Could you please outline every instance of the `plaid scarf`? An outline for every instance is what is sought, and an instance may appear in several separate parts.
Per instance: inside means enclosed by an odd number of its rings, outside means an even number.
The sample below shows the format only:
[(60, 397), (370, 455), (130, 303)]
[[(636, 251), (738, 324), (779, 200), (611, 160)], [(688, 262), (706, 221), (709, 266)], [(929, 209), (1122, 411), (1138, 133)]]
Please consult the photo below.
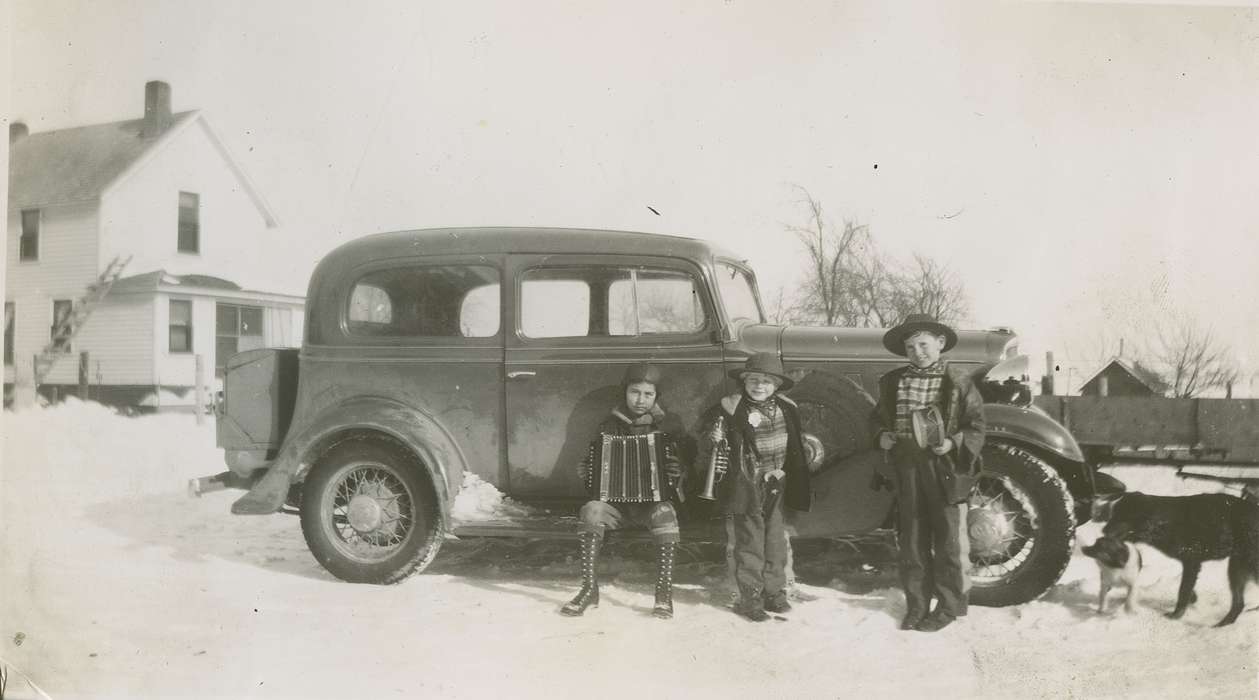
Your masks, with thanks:
[(914, 438), (910, 416), (912, 410), (939, 403), (945, 368), (944, 361), (939, 361), (923, 368), (910, 365), (899, 381), (896, 404), (895, 432), (899, 437)]
[(773, 398), (760, 402), (753, 401), (745, 395), (744, 399), (748, 404), (748, 416), (758, 457), (756, 469), (758, 476), (782, 469), (784, 465), (788, 446), (788, 432), (784, 413)]

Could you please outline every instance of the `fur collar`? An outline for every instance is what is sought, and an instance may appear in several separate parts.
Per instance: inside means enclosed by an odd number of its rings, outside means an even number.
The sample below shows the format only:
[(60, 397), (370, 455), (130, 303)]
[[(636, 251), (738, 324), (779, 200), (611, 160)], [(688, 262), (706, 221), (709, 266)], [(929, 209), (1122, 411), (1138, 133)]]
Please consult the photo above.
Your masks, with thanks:
[(660, 408), (658, 404), (652, 406), (649, 412), (636, 419), (631, 418), (621, 406), (614, 408), (611, 413), (615, 418), (628, 425), (653, 425), (663, 419), (665, 412)]
[[(723, 410), (730, 416), (733, 416), (744, 398), (742, 392), (739, 392), (723, 397), (720, 402)], [(788, 397), (775, 393), (773, 398), (782, 403), (793, 407), (797, 407), (796, 403)]]

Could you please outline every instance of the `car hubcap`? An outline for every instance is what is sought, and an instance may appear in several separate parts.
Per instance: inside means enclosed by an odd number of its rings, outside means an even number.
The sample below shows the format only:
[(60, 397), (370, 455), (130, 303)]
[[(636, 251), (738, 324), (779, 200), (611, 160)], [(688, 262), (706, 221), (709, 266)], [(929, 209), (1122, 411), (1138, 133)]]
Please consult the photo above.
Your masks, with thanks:
[(807, 468), (812, 472), (818, 471), (825, 461), (826, 455), (826, 450), (824, 445), (819, 438), (810, 433), (803, 433), (802, 438), (803, 446)]
[(1038, 516), (1029, 495), (1007, 477), (988, 473), (982, 474), (968, 502), (967, 527), (970, 542), (971, 574), (972, 580), (979, 585), (992, 584), (1006, 579), (1029, 559), (1035, 544), (1035, 534), (1038, 524)]
[(360, 533), (368, 532), (374, 530), (380, 526), (382, 519), (382, 509), (374, 497), (360, 494), (353, 497), (349, 504), (347, 518), (352, 528)]
[(340, 549), (348, 556), (362, 562), (372, 562), (387, 558), (400, 548), (414, 530), (414, 501), (412, 495), (398, 474), (390, 466), (374, 463), (361, 463), (348, 466), (340, 476), (334, 480), (331, 496), (329, 524)]

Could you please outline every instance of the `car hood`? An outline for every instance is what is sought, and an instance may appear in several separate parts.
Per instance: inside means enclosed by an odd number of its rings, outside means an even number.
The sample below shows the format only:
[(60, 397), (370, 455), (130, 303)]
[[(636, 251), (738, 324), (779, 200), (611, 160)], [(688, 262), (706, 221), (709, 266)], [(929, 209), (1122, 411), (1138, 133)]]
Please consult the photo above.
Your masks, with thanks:
[[(749, 324), (738, 329), (737, 336), (739, 343), (749, 352), (776, 352), (786, 361), (801, 361), (831, 359), (892, 361), (895, 357), (881, 344), (885, 329), (797, 326), (780, 326), (765, 324)], [(1003, 330), (958, 331), (958, 344), (947, 354), (950, 359), (969, 362), (994, 363), (1002, 359), (1008, 344), (1016, 337), (1013, 333)]]

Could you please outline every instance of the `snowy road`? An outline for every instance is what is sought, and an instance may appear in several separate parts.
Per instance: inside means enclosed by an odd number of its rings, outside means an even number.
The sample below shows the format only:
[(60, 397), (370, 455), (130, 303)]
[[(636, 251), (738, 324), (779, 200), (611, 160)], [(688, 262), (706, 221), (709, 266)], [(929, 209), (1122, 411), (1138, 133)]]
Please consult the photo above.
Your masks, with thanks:
[[(392, 587), (356, 586), (334, 580), (312, 560), (293, 517), (241, 518), (227, 514), (234, 492), (187, 500), (184, 479), (222, 470), (210, 425), (198, 428), (187, 415), (121, 419), (94, 405), (71, 404), (6, 416), (0, 519), (4, 530), (0, 657), (11, 670), (7, 697), (40, 697), (20, 673), (52, 697), (560, 697), (846, 697), (927, 695), (942, 697), (1256, 697), (1259, 612), (1246, 612), (1231, 629), (1210, 629), (1228, 607), (1223, 563), (1208, 563), (1199, 584), (1200, 601), (1181, 622), (1162, 618), (1174, 598), (1179, 565), (1150, 552), (1143, 606), (1134, 614), (1095, 615), (1096, 566), (1077, 555), (1061, 582), (1041, 600), (1011, 609), (973, 609), (966, 620), (936, 635), (897, 632), (895, 626), (904, 604), (884, 573), (837, 568), (833, 578), (820, 563), (800, 561), (795, 608), (786, 621), (751, 625), (724, 609), (717, 564), (687, 556), (679, 567), (678, 616), (671, 622), (650, 618), (651, 565), (627, 544), (609, 559), (603, 606), (580, 619), (561, 618), (556, 610), (575, 591), (577, 566), (565, 543), (450, 542), (430, 571)], [(1169, 493), (1187, 488), (1163, 470), (1119, 474), (1149, 492)], [(1259, 605), (1259, 588), (1250, 587), (1248, 609)], [(1085, 542), (1097, 534), (1090, 524), (1079, 532)]]

